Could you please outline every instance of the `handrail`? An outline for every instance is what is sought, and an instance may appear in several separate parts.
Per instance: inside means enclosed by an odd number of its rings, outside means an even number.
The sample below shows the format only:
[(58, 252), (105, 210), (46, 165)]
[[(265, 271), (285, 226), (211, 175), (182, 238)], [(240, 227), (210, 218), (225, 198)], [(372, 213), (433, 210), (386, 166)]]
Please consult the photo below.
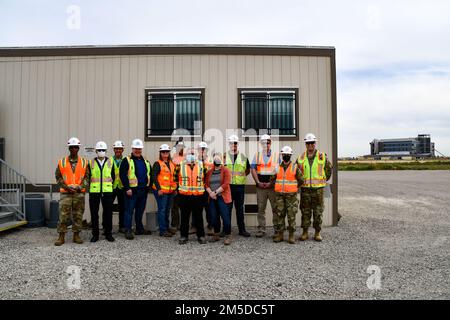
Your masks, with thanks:
[(2, 203), (1, 208), (7, 208), (14, 211), (18, 220), (26, 220), (25, 211), (26, 213), (26, 200), (39, 200), (37, 199), (27, 199), (26, 194), (26, 187), (28, 183), (35, 187), (39, 187), (48, 188), (50, 199), (51, 202), (53, 198), (52, 184), (36, 184), (32, 182), (26, 177), (11, 166), (4, 160), (0, 159), (0, 199)]

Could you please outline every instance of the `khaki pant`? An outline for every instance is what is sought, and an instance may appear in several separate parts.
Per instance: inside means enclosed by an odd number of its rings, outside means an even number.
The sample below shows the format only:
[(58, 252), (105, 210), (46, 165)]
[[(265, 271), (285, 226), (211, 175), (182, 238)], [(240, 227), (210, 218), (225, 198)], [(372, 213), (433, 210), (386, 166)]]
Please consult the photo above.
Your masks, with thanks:
[(275, 188), (267, 189), (262, 189), (257, 187), (256, 190), (257, 197), (258, 213), (257, 219), (258, 221), (258, 230), (265, 231), (266, 225), (266, 217), (265, 219), (267, 202), (269, 199), (272, 210), (272, 214), (276, 216), (276, 195), (274, 189)]

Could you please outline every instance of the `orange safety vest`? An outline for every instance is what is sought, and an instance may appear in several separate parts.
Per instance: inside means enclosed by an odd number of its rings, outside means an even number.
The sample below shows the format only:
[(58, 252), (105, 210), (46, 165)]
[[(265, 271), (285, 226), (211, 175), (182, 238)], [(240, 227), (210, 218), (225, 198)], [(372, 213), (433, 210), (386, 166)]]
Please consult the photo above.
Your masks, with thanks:
[(296, 175), (297, 169), (298, 167), (296, 163), (291, 162), (286, 170), (284, 168), (281, 164), (277, 174), (275, 185), (275, 192), (282, 193), (298, 193), (298, 183)]
[(261, 175), (273, 175), (276, 173), (276, 169), (279, 163), (279, 153), (275, 152), (272, 151), (269, 159), (267, 163), (264, 162), (264, 159), (262, 151), (258, 153), (256, 158), (257, 160), (257, 173)]
[[(175, 183), (173, 175), (175, 168), (175, 164), (171, 161), (169, 161), (170, 170), (169, 168), (165, 162), (161, 160), (157, 160), (160, 166), (160, 171), (158, 175), (157, 180), (163, 193), (166, 194), (172, 193), (176, 188), (177, 186), (176, 181)], [(154, 184), (152, 189), (156, 190), (156, 186)]]
[(180, 162), (179, 181), (179, 186), (178, 190), (180, 194), (187, 195), (203, 195), (204, 191), (205, 191), (204, 187), (203, 176), (203, 166), (201, 162), (196, 162), (193, 168), (185, 161)]
[[(73, 172), (72, 167), (70, 163), (69, 157), (62, 158), (58, 162), (58, 166), (64, 181), (66, 185), (75, 187), (77, 186), (81, 186), (82, 181), (85, 176), (87, 165), (87, 161), (83, 158), (78, 156), (77, 165), (76, 163), (75, 172)], [(68, 193), (68, 191), (63, 188), (59, 188), (61, 193)], [(84, 187), (80, 192), (85, 192)]]

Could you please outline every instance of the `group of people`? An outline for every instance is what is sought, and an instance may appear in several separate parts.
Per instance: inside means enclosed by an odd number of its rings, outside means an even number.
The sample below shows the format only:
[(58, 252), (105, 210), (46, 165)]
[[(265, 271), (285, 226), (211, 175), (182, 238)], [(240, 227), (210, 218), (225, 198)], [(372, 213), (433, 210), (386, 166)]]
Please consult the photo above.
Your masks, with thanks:
[[(89, 205), (91, 216), (92, 235), (90, 242), (99, 241), (99, 208), (101, 202), (103, 234), (108, 242), (116, 241), (112, 235), (112, 223), (113, 203), (117, 197), (119, 212), (119, 232), (124, 233), (126, 239), (133, 240), (135, 235), (152, 234), (145, 229), (142, 222), (149, 192), (153, 193), (157, 202), (159, 235), (165, 237), (171, 237), (180, 232), (179, 244), (186, 244), (190, 234), (195, 233), (200, 244), (207, 244), (206, 233), (212, 243), (223, 238), (225, 246), (231, 244), (231, 218), (234, 205), (239, 236), (251, 237), (245, 226), (244, 213), (245, 185), (250, 173), (256, 184), (256, 191), (258, 211), (258, 227), (255, 237), (264, 237), (266, 232), (266, 207), (269, 200), (272, 209), (274, 231), (273, 242), (283, 242), (286, 228), (289, 234), (287, 241), (291, 244), (295, 244), (296, 216), (300, 204), (296, 194), (300, 193), (301, 226), (304, 230), (298, 240), (305, 241), (309, 238), (308, 230), (313, 219), (314, 240), (322, 241), (321, 231), (323, 207), (324, 188), (332, 173), (332, 166), (326, 154), (316, 149), (317, 138), (311, 132), (304, 137), (306, 151), (296, 159), (293, 158), (293, 149), (286, 145), (278, 152), (271, 149), (271, 137), (265, 134), (260, 137), (261, 150), (256, 153), (251, 163), (245, 155), (239, 151), (239, 139), (237, 135), (228, 136), (229, 150), (223, 156), (219, 151), (208, 157), (208, 143), (200, 142), (196, 149), (186, 147), (182, 141), (178, 141), (173, 149), (165, 143), (159, 147), (159, 158), (153, 165), (142, 155), (143, 141), (135, 138), (131, 145), (132, 153), (125, 157), (123, 141), (116, 141), (113, 146), (114, 156), (106, 157), (107, 144), (100, 140), (95, 147), (96, 157), (90, 161), (78, 155), (81, 143), (77, 137), (70, 138), (68, 142), (69, 155), (59, 160), (55, 174), (60, 190), (58, 233), (59, 237), (55, 243), (56, 247), (64, 244), (68, 221), (72, 215), (73, 243), (83, 243), (80, 236), (85, 203), (85, 193), (89, 191)], [(203, 211), (206, 212), (207, 231), (204, 227)], [(172, 157), (171, 150), (176, 149)]]

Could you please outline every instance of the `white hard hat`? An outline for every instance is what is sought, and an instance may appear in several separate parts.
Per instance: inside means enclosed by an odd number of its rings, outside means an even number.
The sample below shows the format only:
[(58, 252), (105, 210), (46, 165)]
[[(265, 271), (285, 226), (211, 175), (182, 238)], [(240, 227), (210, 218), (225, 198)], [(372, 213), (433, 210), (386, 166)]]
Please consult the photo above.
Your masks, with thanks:
[(291, 147), (289, 146), (284, 146), (281, 150), (281, 154), (288, 154), (292, 155), (293, 153), (293, 151)]
[(205, 148), (206, 150), (208, 147), (208, 146), (206, 142), (203, 141), (199, 143), (197, 147), (197, 149)]
[(260, 139), (261, 143), (263, 141), (271, 140), (271, 139), (270, 135), (266, 134), (263, 134)]
[(171, 151), (171, 150), (170, 146), (166, 144), (162, 144), (159, 149), (159, 151)]
[(309, 133), (305, 135), (304, 141), (305, 143), (308, 142), (316, 142), (317, 140), (316, 136), (314, 134), (310, 133)]
[(122, 141), (118, 140), (114, 142), (113, 147), (114, 148), (124, 148), (124, 143)]
[(107, 150), (107, 144), (103, 141), (99, 141), (96, 143), (95, 150)]
[(134, 139), (132, 142), (131, 147), (134, 148), (139, 149), (143, 149), (143, 144), (142, 140), (138, 139)]
[(233, 134), (232, 136), (231, 134), (228, 138), (228, 140), (230, 143), (239, 142), (239, 138), (238, 136)]
[(78, 138), (74, 137), (73, 137), (68, 140), (67, 146), (78, 146), (78, 148), (81, 144), (80, 140)]

